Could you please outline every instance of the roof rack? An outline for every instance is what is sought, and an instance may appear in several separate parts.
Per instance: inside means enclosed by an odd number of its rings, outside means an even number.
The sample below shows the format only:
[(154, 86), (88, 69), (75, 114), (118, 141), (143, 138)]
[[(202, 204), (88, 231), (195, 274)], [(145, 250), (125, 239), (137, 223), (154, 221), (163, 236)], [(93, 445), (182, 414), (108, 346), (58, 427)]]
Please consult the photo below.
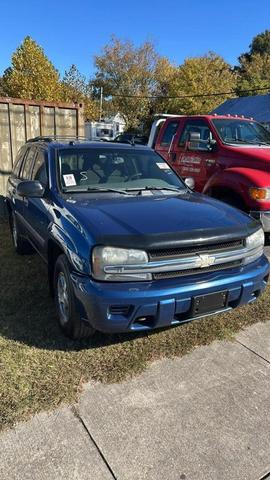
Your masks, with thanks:
[(28, 139), (26, 143), (39, 142), (43, 142), (48, 143), (52, 142), (56, 140), (77, 141), (89, 141), (89, 139), (83, 136), (71, 135), (51, 135), (49, 136), (39, 136), (29, 139)]

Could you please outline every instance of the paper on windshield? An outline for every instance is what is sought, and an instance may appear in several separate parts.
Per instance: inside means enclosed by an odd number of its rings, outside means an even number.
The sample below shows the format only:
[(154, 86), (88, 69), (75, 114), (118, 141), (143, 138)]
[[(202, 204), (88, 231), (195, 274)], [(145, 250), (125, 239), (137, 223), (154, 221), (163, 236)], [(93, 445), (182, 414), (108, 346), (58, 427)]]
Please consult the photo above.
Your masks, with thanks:
[(76, 185), (76, 181), (74, 175), (72, 174), (67, 174), (63, 175), (63, 177), (65, 185), (66, 186), (74, 186)]
[(169, 165), (167, 163), (163, 162), (162, 163), (160, 162), (161, 163), (156, 163), (157, 166), (161, 169), (170, 169)]

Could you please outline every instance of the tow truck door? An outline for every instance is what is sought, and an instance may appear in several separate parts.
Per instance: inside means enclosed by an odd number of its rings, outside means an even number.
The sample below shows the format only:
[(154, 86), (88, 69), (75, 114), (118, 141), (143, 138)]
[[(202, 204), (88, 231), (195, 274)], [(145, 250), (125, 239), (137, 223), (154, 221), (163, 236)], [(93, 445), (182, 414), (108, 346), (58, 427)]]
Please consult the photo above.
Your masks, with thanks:
[(213, 147), (211, 149), (210, 140), (215, 139), (209, 125), (204, 119), (198, 118), (191, 119), (186, 119), (175, 143), (174, 144), (172, 160), (172, 166), (182, 178), (193, 177), (195, 184), (195, 189), (201, 192), (208, 179), (213, 175), (217, 168), (217, 149)]

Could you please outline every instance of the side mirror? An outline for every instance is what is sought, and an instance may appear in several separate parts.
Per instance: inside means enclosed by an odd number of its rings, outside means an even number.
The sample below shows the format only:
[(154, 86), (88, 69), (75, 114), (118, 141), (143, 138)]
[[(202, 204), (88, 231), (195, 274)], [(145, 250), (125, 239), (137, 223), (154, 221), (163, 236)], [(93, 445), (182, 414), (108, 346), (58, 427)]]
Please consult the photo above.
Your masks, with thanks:
[(201, 139), (200, 138), (200, 133), (198, 132), (190, 132), (189, 136), (189, 140), (187, 144), (188, 148), (188, 150), (198, 150), (199, 148)]
[(193, 178), (194, 177), (187, 177), (184, 181), (185, 184), (189, 189), (194, 190), (195, 188), (195, 182)]
[(216, 140), (212, 138), (210, 138), (206, 140), (201, 139), (200, 137), (200, 133), (194, 132), (190, 132), (189, 136), (189, 140), (187, 142), (187, 149), (191, 151), (210, 151), (214, 150), (217, 144)]
[(27, 181), (22, 181), (18, 184), (17, 189), (17, 194), (22, 197), (34, 197), (39, 198), (43, 197), (45, 189), (39, 181), (31, 181), (25, 180)]
[(210, 151), (216, 149), (217, 143), (217, 141), (215, 139), (211, 138), (209, 138), (208, 144), (208, 148)]

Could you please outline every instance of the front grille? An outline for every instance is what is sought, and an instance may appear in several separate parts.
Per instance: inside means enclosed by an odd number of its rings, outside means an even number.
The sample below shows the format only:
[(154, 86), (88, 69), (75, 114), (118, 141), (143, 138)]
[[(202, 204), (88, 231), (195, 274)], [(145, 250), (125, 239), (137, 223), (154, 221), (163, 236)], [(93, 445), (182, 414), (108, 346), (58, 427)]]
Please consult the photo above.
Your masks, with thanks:
[(226, 269), (239, 267), (242, 263), (241, 259), (236, 261), (230, 262), (218, 265), (213, 265), (209, 267), (202, 268), (186, 269), (187, 270), (173, 271), (163, 272), (154, 274), (153, 277), (155, 280), (166, 279), (175, 278), (183, 276), (191, 275), (200, 273), (201, 274), (209, 272), (220, 271)]
[(194, 253), (197, 254), (201, 254), (211, 252), (217, 252), (229, 250), (232, 250), (243, 247), (243, 240), (238, 240), (230, 242), (206, 245), (187, 247), (176, 248), (170, 249), (162, 249), (149, 251), (150, 260), (156, 261), (160, 259), (169, 258), (171, 259), (190, 254)]

